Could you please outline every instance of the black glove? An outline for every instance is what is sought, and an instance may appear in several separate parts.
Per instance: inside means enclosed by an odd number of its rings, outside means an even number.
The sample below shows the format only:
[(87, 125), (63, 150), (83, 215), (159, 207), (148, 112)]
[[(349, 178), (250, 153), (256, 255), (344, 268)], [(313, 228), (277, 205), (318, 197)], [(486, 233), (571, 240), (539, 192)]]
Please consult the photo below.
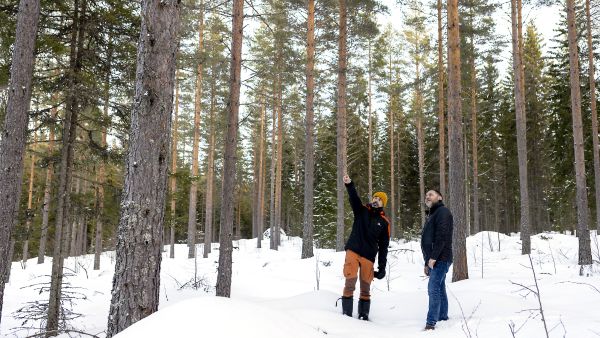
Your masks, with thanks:
[(379, 270), (374, 272), (374, 277), (378, 279), (382, 279), (384, 278), (386, 274), (385, 269), (379, 269)]

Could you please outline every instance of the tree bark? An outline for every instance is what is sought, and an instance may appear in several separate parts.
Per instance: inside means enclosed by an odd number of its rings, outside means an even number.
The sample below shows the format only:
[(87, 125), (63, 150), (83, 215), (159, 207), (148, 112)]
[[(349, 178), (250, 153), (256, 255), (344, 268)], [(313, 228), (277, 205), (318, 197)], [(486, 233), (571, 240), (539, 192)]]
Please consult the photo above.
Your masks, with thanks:
[(304, 210), (303, 241), (301, 259), (313, 257), (313, 230), (314, 186), (314, 83), (315, 33), (315, 5), (314, 0), (308, 0), (308, 17), (307, 24), (308, 28), (307, 35), (307, 64), (306, 68), (307, 86), (306, 109), (306, 129), (305, 152), (305, 168), (304, 191)]
[[(194, 116), (194, 133), (192, 159), (192, 180), (190, 188), (188, 223), (188, 236), (187, 240), (188, 248), (188, 258), (194, 258), (196, 255), (197, 220), (197, 204), (198, 182), (199, 178), (198, 173), (198, 161), (200, 130), (200, 122), (202, 91), (202, 82), (203, 62), (202, 57), (198, 62), (196, 73), (195, 95)], [(204, 14), (204, 1), (201, 1), (200, 8), (200, 15), (198, 27), (198, 55), (201, 55), (203, 48)]]
[(598, 136), (598, 121), (596, 101), (595, 71), (592, 38), (592, 25), (590, 11), (590, 0), (586, 0), (586, 11), (587, 33), (588, 59), (588, 72), (590, 91), (590, 98), (592, 121), (593, 158), (594, 162), (594, 170), (596, 213), (596, 222), (597, 232), (600, 233), (600, 148)]
[(465, 211), (465, 198), (464, 173), (465, 161), (462, 147), (463, 143), (461, 95), (461, 74), (460, 49), (458, 0), (447, 0), (448, 20), (448, 111), (449, 143), (449, 195), (451, 199), (450, 209), (452, 210), (454, 223), (453, 236), (453, 253), (454, 259), (453, 282), (468, 279), (468, 270), (466, 252), (466, 237), (467, 233)]
[(264, 227), (264, 214), (265, 192), (265, 142), (265, 131), (266, 109), (264, 99), (263, 97), (261, 100), (261, 119), (259, 147), (259, 171), (258, 176), (259, 182), (257, 192), (258, 209), (257, 222), (257, 248), (262, 248), (262, 243)]
[[(39, 0), (20, 0), (19, 11), (17, 15), (16, 38), (13, 49), (6, 113), (4, 120), (0, 145), (0, 168), (3, 173), (0, 180), (0, 272), (6, 271), (11, 264), (11, 259), (9, 255), (12, 232), (18, 219), (19, 205), (22, 187), (23, 161), (27, 138), (28, 113), (32, 90), (31, 86), (35, 56), (34, 55), (38, 21), (40, 9)], [(2, 308), (5, 283), (4, 278), (0, 278), (0, 316)]]
[(422, 96), (420, 82), (420, 58), (419, 45), (421, 42), (418, 31), (414, 31), (415, 65), (415, 114), (416, 119), (415, 123), (417, 135), (418, 164), (419, 184), (419, 197), (420, 195), (419, 204), (420, 208), (421, 224), (425, 224), (426, 218), (424, 200), (425, 202), (425, 164), (423, 118), (423, 113)]
[(68, 254), (70, 221), (69, 213), (71, 206), (70, 197), (72, 178), (73, 149), (76, 136), (78, 113), (79, 109), (78, 104), (77, 89), (79, 82), (78, 78), (82, 64), (83, 42), (85, 30), (85, 18), (87, 1), (83, 0), (80, 9), (79, 0), (74, 1), (74, 12), (70, 46), (70, 74), (68, 78), (68, 88), (63, 126), (61, 157), (59, 176), (58, 196), (55, 226), (55, 236), (48, 309), (46, 328), (46, 337), (52, 336), (58, 328), (62, 288), (64, 258)]
[[(106, 178), (105, 160), (103, 157), (100, 161), (97, 176), (97, 200), (96, 221), (95, 234), (94, 257), (94, 270), (100, 270), (100, 259), (103, 249), (103, 233), (104, 211), (104, 199), (105, 195), (104, 190), (104, 185)], [(110, 79), (112, 67), (112, 59), (113, 55), (112, 42), (110, 38), (108, 46), (108, 52), (107, 61), (108, 67), (105, 80), (103, 119), (109, 119), (110, 99)], [(101, 147), (107, 151), (107, 129), (103, 124), (101, 134)]]
[(472, 59), (470, 60), (471, 72), (470, 84), (471, 119), (472, 147), (473, 175), (473, 234), (477, 234), (480, 230), (479, 193), (478, 146), (477, 111), (477, 91), (476, 87), (477, 85), (474, 41), (472, 34), (470, 40), (471, 54)]
[(222, 208), (220, 218), (220, 248), (218, 274), (216, 289), (216, 296), (229, 297), (231, 292), (232, 256), (232, 229), (234, 205), (234, 196), (236, 164), (238, 120), (240, 100), (241, 74), (241, 67), (243, 23), (243, 12), (244, 0), (233, 0), (232, 40), (231, 55), (230, 86), (228, 122), (225, 142), (222, 195)]
[(518, 0), (511, 0), (512, 37), (513, 53), (513, 69), (515, 81), (515, 106), (517, 130), (517, 142), (519, 169), (521, 220), (522, 254), (529, 254), (531, 250), (529, 222), (530, 214), (527, 169), (527, 152), (526, 129), (526, 115), (524, 101), (524, 95), (522, 51), (519, 34), (521, 31), (520, 26), (520, 22), (517, 22), (517, 13), (520, 13), (520, 7), (517, 3)]
[(576, 180), (577, 220), (577, 236), (579, 239), (579, 257), (578, 264), (582, 266), (581, 275), (585, 266), (591, 266), (592, 262), (589, 228), (588, 230), (589, 218), (588, 203), (586, 182), (584, 150), (583, 129), (581, 110), (581, 101), (577, 39), (577, 35), (575, 23), (575, 15), (574, 0), (567, 0), (567, 11), (568, 31), (569, 53), (570, 78), (571, 96), (571, 104), (573, 124), (574, 152)]
[[(45, 187), (44, 194), (42, 216), (41, 235), (38, 253), (38, 264), (43, 264), (45, 260), (46, 247), (47, 243), (48, 229), (49, 218), (53, 177), (54, 171), (54, 161), (50, 160), (46, 169)], [(49, 127), (48, 153), (52, 154), (54, 150), (54, 139), (55, 135), (54, 126)], [(57, 107), (52, 107), (51, 114), (52, 124), (56, 119), (58, 110)]]
[(371, 42), (369, 39), (368, 54), (368, 190), (369, 196), (373, 196), (373, 181), (372, 168), (373, 156), (372, 145), (373, 141), (372, 120), (372, 61)]
[(345, 229), (345, 214), (344, 210), (345, 200), (345, 187), (342, 178), (347, 172), (347, 148), (346, 105), (346, 90), (347, 86), (346, 82), (347, 60), (347, 9), (346, 0), (339, 0), (339, 29), (338, 52), (338, 72), (337, 95), (337, 134), (336, 138), (337, 148), (337, 175), (336, 179), (337, 185), (337, 218), (336, 241), (336, 251), (341, 251), (344, 249)]
[[(70, 242), (69, 251), (69, 256), (73, 257), (77, 255), (76, 249), (77, 245), (76, 246), (77, 241), (79, 225), (79, 221), (81, 213), (81, 208), (78, 206), (76, 206), (73, 211), (70, 236), (67, 240)], [(75, 177), (75, 194), (78, 199), (80, 199), (81, 193), (81, 180), (79, 177)]]
[(392, 79), (392, 54), (390, 50), (389, 61), (389, 84), (390, 88), (389, 117), (389, 126), (390, 158), (390, 183), (391, 217), (390, 221), (391, 225), (390, 234), (391, 238), (395, 238), (395, 212), (394, 208), (395, 202), (395, 194), (394, 190), (395, 186), (394, 179), (395, 174), (394, 171), (395, 167), (394, 154), (394, 131), (395, 127), (394, 116), (394, 110), (395, 108), (393, 94), (391, 90), (393, 82)]
[(281, 53), (284, 47), (280, 45), (278, 56), (279, 64), (277, 96), (277, 103), (276, 107), (278, 116), (277, 121), (277, 160), (275, 182), (275, 231), (272, 237), (272, 242), (271, 249), (277, 250), (281, 243), (280, 240), (282, 217), (282, 177), (283, 157), (282, 159), (283, 151), (283, 129), (282, 108), (283, 104), (282, 99), (282, 93), (283, 89), (282, 82), (282, 65), (283, 61)]
[(440, 174), (439, 172), (440, 191), (444, 197), (446, 194), (446, 163), (445, 140), (445, 130), (444, 83), (443, 49), (442, 20), (442, 0), (437, 0), (437, 18), (438, 40), (438, 116), (439, 150), (439, 166)]
[(209, 122), (210, 126), (208, 143), (209, 147), (208, 152), (206, 182), (205, 211), (204, 244), (203, 257), (206, 258), (211, 251), (213, 228), (214, 202), (214, 169), (215, 147), (215, 134), (216, 132), (214, 115), (216, 103), (216, 85), (214, 75), (211, 81), (211, 100)]
[(276, 159), (276, 132), (277, 116), (276, 103), (274, 99), (273, 101), (272, 125), (271, 132), (271, 148), (270, 171), (270, 195), (269, 218), (270, 236), (269, 240), (270, 244), (270, 249), (273, 249), (273, 245), (274, 241), (273, 238), (275, 231), (275, 207), (276, 203), (275, 186)]
[(170, 225), (170, 249), (169, 256), (171, 259), (175, 258), (175, 237), (176, 215), (176, 204), (177, 182), (177, 156), (178, 134), (179, 97), (180, 93), (179, 82), (179, 78), (180, 74), (179, 70), (176, 70), (175, 85), (175, 100), (172, 135), (171, 158), (171, 167), (170, 190), (171, 194), (170, 207), (171, 218)]
[(166, 201), (167, 184), (170, 150), (170, 139), (174, 84), (178, 44), (180, 1), (172, 0), (144, 0), (141, 7), (142, 19), (138, 50), (135, 93), (131, 119), (130, 143), (126, 166), (125, 179), (118, 232), (115, 269), (107, 329), (107, 337), (112, 337), (134, 323), (150, 315), (158, 309), (163, 226)]
[(25, 235), (25, 239), (23, 244), (23, 248), (22, 257), (23, 267), (26, 268), (28, 258), (29, 248), (29, 240), (31, 228), (31, 224), (34, 216), (33, 203), (33, 192), (35, 169), (36, 156), (35, 155), (35, 145), (37, 141), (36, 135), (34, 132), (33, 147), (31, 157), (31, 164), (29, 176), (28, 200), (27, 207), (26, 216)]

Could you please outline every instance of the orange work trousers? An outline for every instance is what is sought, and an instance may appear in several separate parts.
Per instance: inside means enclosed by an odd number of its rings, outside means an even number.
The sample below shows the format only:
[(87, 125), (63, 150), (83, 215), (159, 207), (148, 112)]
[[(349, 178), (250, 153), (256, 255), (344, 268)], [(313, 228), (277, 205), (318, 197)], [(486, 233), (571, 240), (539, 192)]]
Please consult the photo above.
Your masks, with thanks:
[[(360, 274), (360, 300), (370, 300), (370, 285), (374, 277), (374, 271), (373, 262), (365, 258), (350, 250), (346, 250), (345, 261), (343, 271), (344, 277), (346, 278), (345, 285), (343, 292), (343, 297), (353, 297), (357, 280)], [(359, 268), (361, 270), (359, 275)]]

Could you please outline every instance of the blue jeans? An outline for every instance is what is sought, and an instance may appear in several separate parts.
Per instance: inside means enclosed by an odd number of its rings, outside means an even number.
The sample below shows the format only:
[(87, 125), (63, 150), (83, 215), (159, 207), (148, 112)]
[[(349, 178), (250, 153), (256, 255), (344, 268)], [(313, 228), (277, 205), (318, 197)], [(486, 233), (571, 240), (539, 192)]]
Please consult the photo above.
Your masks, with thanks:
[(452, 262), (441, 261), (437, 261), (434, 266), (434, 268), (429, 270), (429, 281), (428, 285), (429, 307), (426, 324), (431, 326), (435, 326), (436, 322), (442, 320), (448, 320), (448, 301), (445, 283), (446, 275)]

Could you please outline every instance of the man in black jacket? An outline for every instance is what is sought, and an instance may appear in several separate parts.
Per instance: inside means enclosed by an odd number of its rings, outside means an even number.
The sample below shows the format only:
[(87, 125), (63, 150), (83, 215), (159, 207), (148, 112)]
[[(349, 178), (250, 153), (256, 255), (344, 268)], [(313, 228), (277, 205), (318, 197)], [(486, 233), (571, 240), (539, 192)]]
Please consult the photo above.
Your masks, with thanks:
[[(390, 223), (383, 210), (387, 202), (387, 195), (382, 192), (378, 192), (373, 195), (372, 203), (363, 205), (349, 176), (345, 175), (343, 179), (349, 195), (349, 199), (354, 215), (354, 219), (351, 234), (345, 246), (346, 254), (343, 272), (346, 279), (342, 300), (343, 314), (352, 316), (353, 306), (353, 295), (356, 283), (360, 275), (360, 296), (358, 306), (358, 319), (368, 320), (370, 305), (370, 285), (374, 277), (380, 279), (384, 278), (390, 235)], [(378, 271), (374, 271), (373, 267), (376, 255), (378, 255)], [(360, 267), (360, 274), (358, 273)]]
[(444, 206), (441, 193), (436, 190), (431, 190), (426, 193), (425, 202), (429, 210), (429, 215), (423, 229), (421, 240), (421, 247), (425, 264), (424, 271), (425, 275), (429, 276), (428, 290), (429, 302), (429, 307), (425, 330), (434, 330), (437, 321), (448, 319), (448, 300), (446, 292), (445, 281), (446, 275), (452, 262), (452, 249), (453, 217), (449, 209)]

